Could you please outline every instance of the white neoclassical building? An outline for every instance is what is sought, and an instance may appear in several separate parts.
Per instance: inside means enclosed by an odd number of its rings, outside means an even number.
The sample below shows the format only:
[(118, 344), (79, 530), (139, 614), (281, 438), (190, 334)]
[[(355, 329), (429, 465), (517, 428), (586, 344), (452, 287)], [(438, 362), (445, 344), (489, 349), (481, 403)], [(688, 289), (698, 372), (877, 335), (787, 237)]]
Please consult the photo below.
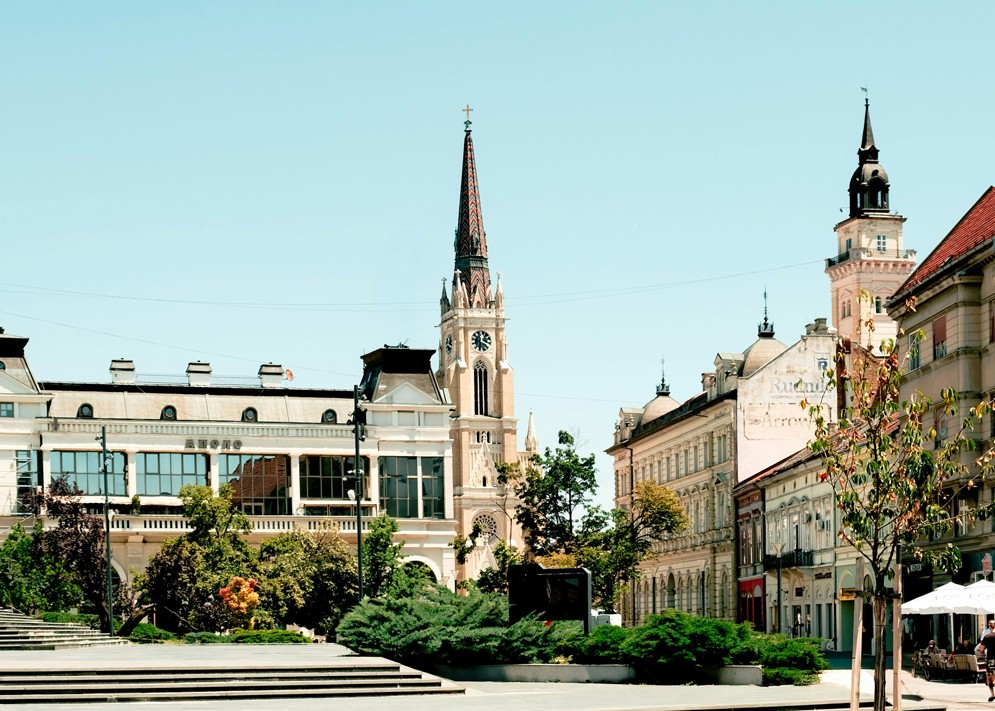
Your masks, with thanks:
[[(101, 466), (101, 434), (104, 430), (111, 463), (107, 491), (113, 516), (111, 525), (113, 566), (120, 578), (127, 579), (143, 567), (165, 539), (185, 532), (178, 494), (183, 484), (233, 485), (235, 503), (251, 517), (253, 541), (298, 527), (313, 529), (334, 520), (345, 538), (355, 540), (355, 441), (350, 419), (354, 407), (352, 390), (289, 388), (282, 366), (263, 363), (256, 378), (216, 379), (208, 362), (189, 363), (184, 377), (142, 376), (130, 360), (113, 360), (108, 382), (36, 382), (24, 357), (28, 338), (0, 335), (0, 534), (18, 521), (29, 526), (35, 519), (23, 504), (26, 493), (63, 476), (81, 488), (84, 503), (101, 510), (105, 494)], [(386, 512), (397, 519), (407, 559), (424, 563), (438, 580), (452, 585), (457, 576), (451, 542), (456, 534), (449, 417), (452, 407), (431, 371), (432, 351), (386, 346), (365, 355), (361, 394), (369, 425), (360, 447), (364, 519)]]

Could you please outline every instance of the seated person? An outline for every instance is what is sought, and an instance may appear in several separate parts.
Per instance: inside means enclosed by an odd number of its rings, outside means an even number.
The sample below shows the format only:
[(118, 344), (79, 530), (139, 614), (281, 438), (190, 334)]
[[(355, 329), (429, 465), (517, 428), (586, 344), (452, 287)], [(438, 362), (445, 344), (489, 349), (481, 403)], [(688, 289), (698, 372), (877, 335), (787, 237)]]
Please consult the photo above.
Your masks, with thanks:
[(928, 646), (923, 650), (923, 655), (932, 655), (937, 654), (939, 650), (936, 645), (935, 640), (931, 639), (930, 638)]
[(954, 655), (970, 654), (974, 653), (975, 647), (968, 639), (963, 639), (950, 653), (947, 660), (953, 660)]

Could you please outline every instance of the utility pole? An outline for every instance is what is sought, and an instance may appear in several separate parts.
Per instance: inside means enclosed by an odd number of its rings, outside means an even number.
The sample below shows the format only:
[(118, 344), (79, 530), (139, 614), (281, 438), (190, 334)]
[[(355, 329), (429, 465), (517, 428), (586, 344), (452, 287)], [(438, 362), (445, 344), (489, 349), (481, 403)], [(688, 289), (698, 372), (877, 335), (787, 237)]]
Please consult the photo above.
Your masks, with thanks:
[(355, 453), (354, 472), (356, 479), (356, 518), (357, 550), (358, 600), (363, 600), (362, 535), (362, 515), (361, 506), (364, 490), (363, 478), (364, 473), (360, 456), (360, 442), (365, 440), (366, 411), (359, 408), (359, 387), (354, 384), (354, 409), (352, 418), (354, 433)]
[(106, 426), (102, 426), (100, 439), (102, 448), (102, 465), (104, 496), (104, 505), (103, 509), (104, 517), (105, 548), (106, 558), (106, 588), (109, 631), (110, 636), (114, 637), (113, 618), (114, 620), (113, 601), (112, 570), (111, 559), (109, 493), (109, 462), (110, 456), (107, 449), (106, 434)]

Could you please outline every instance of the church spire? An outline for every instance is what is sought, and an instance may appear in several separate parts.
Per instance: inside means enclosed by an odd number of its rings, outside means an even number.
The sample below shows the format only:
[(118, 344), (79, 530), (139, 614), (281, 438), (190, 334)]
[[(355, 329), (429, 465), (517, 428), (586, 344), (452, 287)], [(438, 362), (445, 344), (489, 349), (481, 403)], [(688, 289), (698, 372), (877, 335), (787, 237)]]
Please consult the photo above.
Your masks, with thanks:
[(862, 164), (868, 156), (876, 162), (878, 155), (878, 150), (874, 144), (874, 139), (869, 112), (869, 99), (865, 99), (865, 113), (862, 140), (861, 146), (858, 152)]
[(486, 236), (483, 225), (474, 155), (469, 116), (472, 109), (468, 105), (464, 110), (466, 114), (461, 186), (455, 244), (455, 266), (468, 295), (471, 307), (485, 306), (490, 296), (490, 277), (487, 259)]
[(865, 98), (865, 113), (861, 143), (858, 152), (858, 166), (851, 178), (849, 189), (850, 201), (850, 217), (865, 217), (871, 214), (887, 213), (889, 209), (889, 191), (890, 187), (887, 174), (878, 161), (879, 152), (874, 139), (869, 112), (869, 100)]
[(775, 334), (774, 333), (773, 323), (768, 321), (767, 292), (765, 287), (764, 292), (764, 314), (763, 323), (758, 326), (758, 338), (773, 338)]
[(661, 358), (661, 380), (659, 385), (656, 390), (656, 394), (659, 396), (669, 396), (671, 391), (669, 386), (666, 381), (665, 376), (665, 362), (663, 358)]

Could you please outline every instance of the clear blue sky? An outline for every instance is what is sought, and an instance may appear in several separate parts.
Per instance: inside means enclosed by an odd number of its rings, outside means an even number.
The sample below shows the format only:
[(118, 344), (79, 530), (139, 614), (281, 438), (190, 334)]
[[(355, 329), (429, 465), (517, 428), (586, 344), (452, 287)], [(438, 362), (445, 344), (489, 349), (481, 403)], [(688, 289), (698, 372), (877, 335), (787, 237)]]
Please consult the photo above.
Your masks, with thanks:
[[(892, 205), (908, 218), (904, 241), (923, 258), (994, 179), (990, 37), (995, 7), (985, 3), (491, 3), (11, 2), (0, 4), (0, 212), (0, 326), (31, 339), (28, 354), (37, 377), (46, 380), (105, 380), (112, 357), (133, 357), (140, 372), (182, 373), (189, 360), (209, 360), (218, 375), (254, 375), (260, 362), (273, 361), (295, 370), (297, 386), (348, 387), (360, 376), (360, 354), (389, 342), (436, 348), (440, 280), (452, 275), (464, 104), (473, 105), (475, 148), (492, 270), (503, 272), (520, 429), (533, 408), (542, 445), (553, 445), (557, 429), (573, 430), (586, 452), (609, 446), (617, 409), (651, 400), (663, 357), (675, 397), (692, 397), (717, 351), (741, 351), (755, 339), (766, 285), (778, 339), (792, 344), (814, 317), (829, 316), (829, 287), (822, 260), (836, 253), (833, 231), (856, 160), (865, 85), (870, 91), (874, 132), (892, 183)], [(610, 460), (599, 453), (603, 502), (611, 497)]]

